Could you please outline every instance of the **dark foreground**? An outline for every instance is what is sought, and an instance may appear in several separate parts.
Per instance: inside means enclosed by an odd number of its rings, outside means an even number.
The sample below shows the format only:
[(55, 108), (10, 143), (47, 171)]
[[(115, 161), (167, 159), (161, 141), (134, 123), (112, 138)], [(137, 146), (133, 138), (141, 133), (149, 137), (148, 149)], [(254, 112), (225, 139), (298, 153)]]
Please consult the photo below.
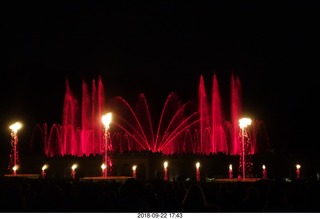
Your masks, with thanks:
[(74, 212), (169, 212), (263, 212), (320, 212), (318, 201), (320, 197), (320, 180), (260, 180), (244, 182), (235, 180), (227, 181), (198, 182), (191, 180), (166, 181), (158, 179), (144, 181), (129, 177), (122, 180), (85, 180), (65, 178), (53, 179), (14, 177), (1, 177), (0, 196), (0, 212), (61, 212), (65, 213)]

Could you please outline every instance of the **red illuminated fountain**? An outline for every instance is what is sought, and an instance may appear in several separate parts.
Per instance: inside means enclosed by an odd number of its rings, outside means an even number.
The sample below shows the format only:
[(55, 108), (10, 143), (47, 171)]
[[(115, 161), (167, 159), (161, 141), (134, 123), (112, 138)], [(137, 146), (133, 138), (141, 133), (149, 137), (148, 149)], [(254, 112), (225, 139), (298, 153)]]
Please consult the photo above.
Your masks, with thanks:
[(171, 154), (187, 152), (197, 152), (193, 145), (194, 139), (191, 131), (199, 122), (198, 112), (190, 109), (192, 105), (190, 101), (183, 104), (180, 103), (178, 97), (175, 93), (171, 93), (167, 98), (161, 113), (160, 119), (157, 127), (154, 127), (146, 98), (144, 94), (140, 94), (136, 112), (133, 110), (129, 103), (121, 97), (114, 98), (111, 104), (112, 110), (114, 112), (115, 118), (114, 124), (123, 132), (117, 133), (113, 138), (113, 143), (115, 150), (120, 152), (131, 151), (143, 151), (160, 152), (164, 154)]
[[(80, 101), (73, 94), (67, 80), (64, 102), (62, 124), (53, 124), (49, 129), (46, 123), (37, 126), (32, 139), (35, 143), (35, 137), (40, 135), (44, 150), (44, 154), (49, 157), (70, 155), (79, 157), (91, 155), (103, 155), (103, 130), (101, 119), (107, 105), (113, 116), (111, 135), (112, 145), (112, 151), (118, 153), (148, 151), (156, 153), (161, 153), (166, 155), (188, 153), (206, 155), (212, 155), (220, 153), (228, 155), (241, 155), (241, 141), (239, 137), (240, 130), (239, 125), (239, 119), (242, 113), (241, 98), (241, 86), (239, 78), (232, 74), (231, 81), (230, 115), (225, 114), (226, 110), (222, 110), (222, 102), (219, 89), (217, 77), (214, 73), (210, 95), (207, 95), (203, 76), (200, 77), (197, 102), (188, 101), (182, 104), (175, 92), (170, 93), (165, 101), (156, 126), (154, 124), (155, 118), (151, 116), (147, 99), (144, 93), (139, 94), (137, 106), (134, 110), (123, 97), (117, 96), (112, 98), (106, 104), (104, 96), (104, 89), (101, 77), (97, 81), (92, 79), (91, 90), (84, 80), (82, 84), (82, 96)], [(250, 155), (266, 149), (258, 146), (261, 138), (267, 143), (267, 138), (263, 122), (253, 120), (250, 130)]]
[[(216, 75), (214, 73), (212, 83), (211, 102), (207, 100), (211, 97), (207, 95), (203, 76), (200, 77), (199, 90), (198, 89), (199, 103), (200, 127), (198, 152), (206, 154), (212, 154), (221, 153), (231, 155), (240, 155), (242, 150), (241, 147), (241, 131), (239, 127), (239, 120), (242, 114), (242, 107), (241, 102), (242, 92), (240, 80), (232, 74), (231, 79), (231, 88), (230, 115), (223, 114), (222, 105), (223, 105), (220, 96), (220, 92)], [(264, 146), (266, 146), (268, 138), (264, 129), (264, 124), (262, 121), (256, 120), (252, 126), (250, 133), (250, 155), (268, 150), (266, 147), (259, 146), (258, 142), (262, 139), (265, 143)], [(228, 121), (227, 116), (230, 118)]]
[(53, 124), (50, 129), (46, 123), (37, 125), (32, 138), (32, 144), (35, 144), (36, 138), (40, 134), (44, 150), (44, 154), (49, 157), (57, 156), (71, 155), (75, 156), (94, 155), (102, 154), (104, 150), (102, 124), (101, 119), (104, 112), (105, 104), (104, 91), (101, 76), (97, 83), (95, 79), (92, 82), (92, 88), (90, 93), (88, 87), (84, 80), (82, 83), (82, 98), (80, 102), (73, 94), (70, 88), (68, 80), (66, 83), (66, 90), (63, 109), (62, 124)]
[(201, 75), (199, 86), (199, 101), (200, 123), (200, 141), (199, 153), (209, 154), (216, 153), (229, 153), (227, 139), (229, 130), (227, 129), (229, 124), (225, 120), (222, 114), (221, 103), (219, 89), (217, 79), (215, 74), (213, 77), (213, 81), (211, 101), (211, 106), (209, 103), (204, 83), (204, 79)]

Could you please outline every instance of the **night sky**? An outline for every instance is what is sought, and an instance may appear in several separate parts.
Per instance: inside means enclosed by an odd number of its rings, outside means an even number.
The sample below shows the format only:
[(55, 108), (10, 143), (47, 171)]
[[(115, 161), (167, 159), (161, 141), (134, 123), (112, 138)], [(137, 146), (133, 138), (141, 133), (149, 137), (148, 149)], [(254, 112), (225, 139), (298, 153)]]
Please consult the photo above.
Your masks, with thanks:
[(10, 146), (10, 134), (9, 125), (19, 119), (24, 125), (19, 141), (29, 142), (30, 130), (38, 123), (61, 123), (66, 79), (69, 79), (72, 90), (80, 96), (82, 79), (90, 82), (101, 74), (104, 85), (106, 99), (119, 95), (133, 105), (137, 102), (139, 93), (144, 93), (153, 109), (161, 109), (167, 96), (172, 91), (177, 93), (182, 101), (197, 98), (200, 75), (204, 76), (207, 89), (211, 90), (212, 75), (217, 74), (222, 101), (229, 103), (230, 80), (232, 72), (240, 78), (242, 85), (243, 111), (264, 122), (267, 128), (272, 149), (276, 152), (295, 153), (320, 152), (318, 140), (319, 107), (318, 99), (319, 45), (318, 20), (320, 19), (316, 4), (308, 1), (289, 1), (285, 4), (273, 4), (269, 1), (198, 1), (181, 3), (177, 1), (154, 1), (144, 2), (115, 0), (97, 3), (90, 1), (83, 3), (66, 3), (60, 4), (54, 1), (11, 1), (3, 8), (2, 49), (4, 54), (0, 79), (0, 108), (1, 154)]

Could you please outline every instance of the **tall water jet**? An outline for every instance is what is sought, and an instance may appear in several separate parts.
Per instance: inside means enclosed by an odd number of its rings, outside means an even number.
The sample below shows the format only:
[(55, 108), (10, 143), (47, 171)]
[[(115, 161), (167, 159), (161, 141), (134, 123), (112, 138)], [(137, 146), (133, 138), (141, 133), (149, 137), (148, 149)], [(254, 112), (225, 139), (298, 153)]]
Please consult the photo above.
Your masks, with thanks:
[(62, 156), (66, 155), (83, 156), (102, 154), (103, 148), (103, 140), (102, 125), (100, 120), (105, 107), (104, 90), (101, 77), (100, 75), (97, 83), (96, 80), (92, 80), (92, 87), (90, 92), (86, 82), (82, 79), (82, 91), (81, 104), (70, 89), (69, 81), (66, 79), (66, 88), (62, 116), (62, 125), (57, 124), (53, 124), (49, 131), (46, 123), (37, 127), (42, 134), (45, 149), (44, 151), (46, 156), (53, 156), (58, 155)]
[(200, 129), (199, 136), (200, 134), (199, 140), (200, 138), (199, 148), (196, 153), (203, 153), (207, 154), (210, 153), (211, 149), (211, 143), (212, 145), (211, 138), (211, 129), (209, 109), (208, 105), (207, 94), (206, 90), (203, 76), (201, 74), (200, 78), (198, 94), (198, 103), (199, 113), (200, 119), (199, 117), (200, 125)]
[(226, 136), (226, 131), (224, 127), (224, 123), (225, 119), (223, 114), (222, 111), (222, 107), (218, 82), (216, 74), (213, 75), (212, 90), (212, 105), (211, 103), (212, 120), (211, 125), (212, 123), (212, 151), (215, 152), (220, 153), (220, 152), (224, 153), (228, 153), (228, 150)]
[(231, 114), (232, 134), (232, 144), (230, 150), (230, 154), (233, 155), (239, 155), (241, 152), (241, 146), (239, 138), (240, 129), (239, 126), (239, 118), (241, 117), (242, 111), (241, 99), (242, 95), (241, 84), (239, 79), (238, 76), (234, 76), (232, 73), (231, 78)]
[(203, 76), (201, 74), (200, 78), (198, 94), (199, 102), (200, 128), (200, 137), (201, 153), (210, 154), (222, 153), (227, 154), (229, 153), (228, 143), (227, 138), (231, 135), (227, 133), (230, 130), (222, 112), (222, 106), (218, 82), (216, 74), (214, 74), (212, 79), (211, 100), (209, 104), (207, 95)]

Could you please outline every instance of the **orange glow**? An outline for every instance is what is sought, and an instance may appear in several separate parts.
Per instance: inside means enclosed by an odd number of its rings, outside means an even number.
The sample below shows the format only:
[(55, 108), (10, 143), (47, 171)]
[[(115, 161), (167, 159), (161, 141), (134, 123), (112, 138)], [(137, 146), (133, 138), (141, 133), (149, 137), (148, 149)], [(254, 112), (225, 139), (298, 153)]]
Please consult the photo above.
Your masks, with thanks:
[(296, 165), (297, 170), (299, 170), (301, 167), (301, 165), (299, 164)]
[(108, 113), (102, 116), (102, 122), (106, 129), (109, 129), (109, 124), (111, 123), (112, 117), (112, 113)]
[(19, 122), (17, 122), (8, 127), (15, 133), (17, 133), (17, 132), (22, 126), (23, 125)]
[(42, 170), (46, 170), (48, 167), (48, 165), (46, 163), (44, 166), (43, 164)]
[(74, 170), (79, 166), (77, 164), (73, 164), (71, 168), (73, 170)]
[(252, 121), (250, 118), (243, 118), (239, 120), (239, 125), (241, 129), (247, 127), (249, 125), (251, 125)]
[(168, 162), (166, 160), (164, 163), (164, 168), (166, 169), (168, 166)]
[(20, 168), (18, 167), (20, 166), (16, 165), (12, 168), (14, 170), (12, 171), (16, 171)]

